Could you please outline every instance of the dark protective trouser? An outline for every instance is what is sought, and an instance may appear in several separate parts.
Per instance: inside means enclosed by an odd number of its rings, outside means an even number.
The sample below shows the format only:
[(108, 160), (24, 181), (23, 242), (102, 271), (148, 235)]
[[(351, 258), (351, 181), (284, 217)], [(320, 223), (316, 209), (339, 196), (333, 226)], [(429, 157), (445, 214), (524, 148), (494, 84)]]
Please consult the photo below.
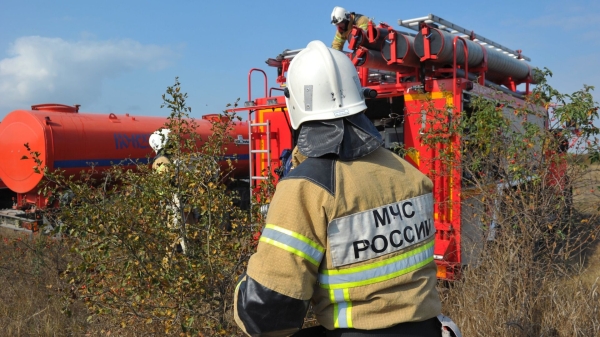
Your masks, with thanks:
[(349, 328), (330, 330), (332, 331), (327, 330), (321, 326), (314, 327), (301, 330), (291, 337), (354, 337), (373, 336), (396, 337), (441, 337), (442, 335), (441, 324), (437, 317), (435, 317), (421, 322), (412, 322), (402, 323), (389, 328), (373, 330), (347, 329)]

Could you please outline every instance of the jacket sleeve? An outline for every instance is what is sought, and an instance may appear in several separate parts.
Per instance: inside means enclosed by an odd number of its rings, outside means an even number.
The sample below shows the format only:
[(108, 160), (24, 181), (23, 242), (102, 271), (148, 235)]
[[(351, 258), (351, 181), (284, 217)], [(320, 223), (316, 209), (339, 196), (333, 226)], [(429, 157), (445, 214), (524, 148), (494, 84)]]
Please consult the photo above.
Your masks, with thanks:
[(346, 41), (346, 39), (337, 29), (331, 47), (334, 49), (339, 50), (341, 51)]
[(299, 330), (302, 326), (317, 280), (318, 269), (324, 256), (326, 243), (326, 211), (324, 207), (330, 201), (327, 193), (319, 186), (303, 179), (287, 179), (280, 181), (271, 203), (267, 217), (267, 223), (263, 229), (256, 253), (250, 258), (246, 274), (237, 285), (234, 302), (234, 313), (236, 322), (249, 336), (287, 336)]
[(153, 160), (152, 167), (153, 170), (160, 173), (167, 171), (167, 165), (171, 163), (170, 162), (169, 159), (165, 156), (159, 156)]

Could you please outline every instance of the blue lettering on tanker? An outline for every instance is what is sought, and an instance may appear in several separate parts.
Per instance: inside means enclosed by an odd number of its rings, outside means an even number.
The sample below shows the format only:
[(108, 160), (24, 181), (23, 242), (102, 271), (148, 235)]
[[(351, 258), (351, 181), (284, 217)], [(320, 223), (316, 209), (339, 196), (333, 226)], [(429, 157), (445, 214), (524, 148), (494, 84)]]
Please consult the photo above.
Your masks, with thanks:
[(115, 143), (115, 149), (119, 150), (133, 148), (146, 149), (150, 148), (149, 144), (149, 140), (150, 134), (132, 134), (116, 133), (113, 134)]
[(149, 163), (149, 158), (113, 158), (111, 159), (91, 159), (69, 160), (60, 160), (54, 161), (53, 167), (56, 169), (88, 168), (93, 166), (96, 167), (107, 167), (115, 165), (127, 166), (134, 165), (143, 165)]

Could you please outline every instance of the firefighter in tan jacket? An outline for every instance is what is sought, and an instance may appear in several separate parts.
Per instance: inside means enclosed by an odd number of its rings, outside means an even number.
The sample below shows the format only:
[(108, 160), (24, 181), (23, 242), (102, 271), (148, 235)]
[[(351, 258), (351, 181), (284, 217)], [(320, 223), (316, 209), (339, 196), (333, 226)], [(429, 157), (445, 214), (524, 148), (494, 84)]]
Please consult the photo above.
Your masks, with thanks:
[[(390, 151), (381, 147), (381, 136), (363, 112), (366, 105), (355, 67), (343, 53), (327, 47), (320, 41), (313, 41), (293, 59), (289, 67), (286, 93), (286, 101), (292, 127), (299, 131), (297, 146), (299, 164), (278, 184), (270, 206), (256, 253), (250, 259), (246, 274), (242, 275), (236, 288), (234, 302), (236, 323), (250, 336), (338, 336), (441, 336), (441, 324), (437, 317), (442, 309), (436, 288), (436, 266), (433, 259), (434, 231), (432, 182), (414, 167)], [(300, 331), (310, 302), (321, 326)]]
[(331, 23), (337, 27), (337, 30), (331, 46), (334, 49), (341, 51), (353, 27), (356, 26), (364, 30), (367, 30), (369, 18), (363, 15), (348, 11), (342, 7), (336, 6), (333, 10), (331, 16)]
[(160, 131), (156, 131), (150, 135), (149, 140), (149, 144), (151, 148), (155, 151), (156, 155), (152, 162), (152, 170), (159, 172), (163, 172), (171, 162), (166, 154), (166, 145), (168, 140), (168, 136), (171, 130), (167, 129), (161, 129)]
[[(185, 226), (180, 221), (183, 205), (179, 196), (174, 195), (171, 200), (165, 202), (165, 210), (169, 213), (167, 224), (168, 228), (180, 234), (171, 245), (174, 251), (186, 254)], [(172, 163), (169, 157), (167, 147), (170, 131), (169, 129), (163, 129), (155, 132), (149, 136), (149, 144), (156, 154), (152, 162), (152, 169), (158, 173), (166, 173)], [(185, 214), (186, 219), (183, 223), (188, 224), (192, 223), (193, 217), (188, 214)], [(169, 259), (172, 254), (170, 250), (163, 260), (163, 265), (167, 265)]]

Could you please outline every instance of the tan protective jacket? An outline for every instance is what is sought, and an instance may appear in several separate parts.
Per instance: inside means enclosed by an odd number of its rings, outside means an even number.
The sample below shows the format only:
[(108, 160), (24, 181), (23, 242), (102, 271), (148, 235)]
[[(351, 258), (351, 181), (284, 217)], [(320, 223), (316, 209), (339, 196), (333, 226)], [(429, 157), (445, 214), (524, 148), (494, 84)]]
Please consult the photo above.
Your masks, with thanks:
[(165, 156), (164, 155), (160, 155), (154, 159), (152, 165), (152, 169), (157, 172), (163, 172), (167, 169), (167, 165), (170, 164), (170, 160)]
[(366, 31), (368, 27), (369, 18), (360, 14), (356, 14), (352, 13), (350, 18), (349, 23), (346, 30), (341, 33), (339, 29), (337, 30), (332, 43), (332, 48), (341, 51), (353, 27), (356, 26)]
[[(421, 321), (437, 316), (442, 309), (436, 288), (436, 268), (433, 258), (434, 229), (432, 187), (432, 181), (407, 162), (388, 150), (380, 148), (357, 160), (345, 162), (327, 158), (307, 158), (279, 183), (270, 207), (257, 251), (250, 259), (247, 274), (236, 290), (235, 317), (239, 325), (254, 336), (283, 336), (287, 334), (257, 334), (258, 327), (248, 323), (250, 307), (244, 307), (245, 295), (246, 280), (257, 283), (253, 289), (264, 287), (263, 293), (271, 292), (283, 295), (279, 300), (288, 299), (288, 306), (300, 305), (289, 298), (306, 303), (310, 300), (319, 323), (330, 330), (336, 328), (381, 329), (405, 322)], [(263, 312), (264, 317), (278, 314)]]

